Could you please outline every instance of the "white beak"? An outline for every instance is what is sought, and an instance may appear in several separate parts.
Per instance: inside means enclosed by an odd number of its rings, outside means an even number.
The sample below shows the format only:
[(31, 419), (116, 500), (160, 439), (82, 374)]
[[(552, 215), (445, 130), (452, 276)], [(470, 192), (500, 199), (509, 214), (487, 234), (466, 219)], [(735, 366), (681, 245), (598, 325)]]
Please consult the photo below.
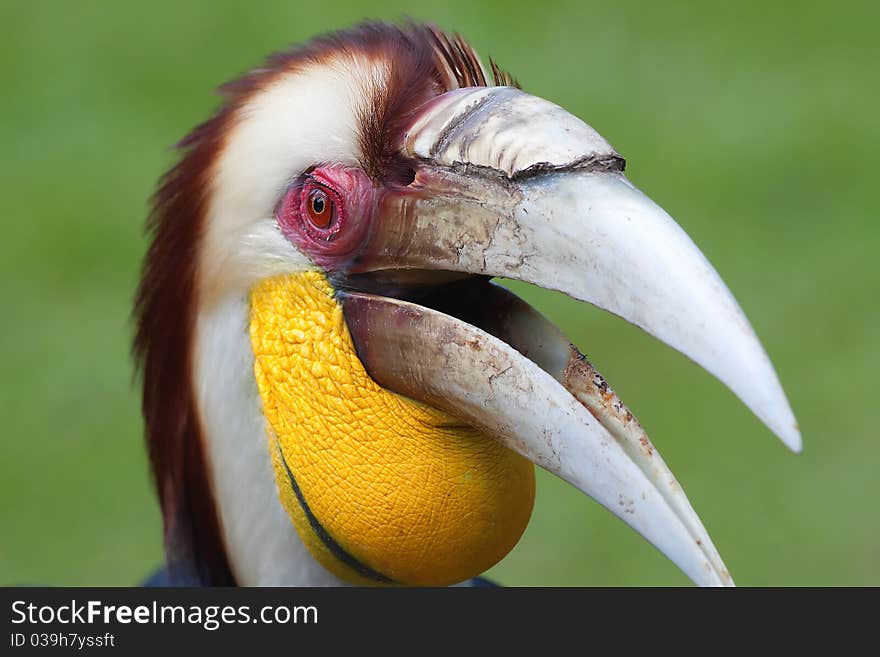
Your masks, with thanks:
[[(350, 274), (379, 272), (388, 281), (413, 270), (512, 278), (560, 291), (620, 316), (683, 353), (724, 382), (789, 448), (799, 452), (802, 443), (795, 419), (771, 363), (737, 302), (707, 259), (666, 212), (638, 190), (623, 174), (623, 159), (593, 129), (555, 105), (510, 88), (457, 90), (435, 100), (412, 125), (405, 141), (410, 155), (421, 163), (410, 192), (389, 197), (365, 253), (352, 265)], [(490, 285), (466, 283), (457, 296), (412, 303), (364, 293), (342, 294), (347, 317), (361, 359), (380, 384), (458, 414), (599, 501), (647, 538), (701, 585), (732, 584), (731, 578), (695, 512), (642, 429), (600, 377), (557, 330), (521, 302)]]

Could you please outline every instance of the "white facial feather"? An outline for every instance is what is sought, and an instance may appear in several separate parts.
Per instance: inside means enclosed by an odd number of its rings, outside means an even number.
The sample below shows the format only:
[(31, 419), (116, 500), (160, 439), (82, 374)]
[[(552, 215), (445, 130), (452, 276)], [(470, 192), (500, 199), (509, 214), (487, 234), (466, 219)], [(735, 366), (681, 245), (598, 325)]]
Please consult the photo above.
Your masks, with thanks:
[(314, 586), (341, 585), (340, 581), (316, 562), (301, 541), (279, 499), (267, 443), (266, 422), (261, 409), (261, 401), (253, 374), (254, 359), (249, 337), (249, 305), (246, 296), (231, 297), (199, 316), (196, 331), (196, 392), (215, 498), (219, 512), (225, 545), (233, 573), (238, 583), (245, 586), (276, 585)]
[(338, 585), (342, 583), (314, 560), (299, 538), (279, 499), (267, 444), (266, 423), (253, 373), (254, 358), (250, 342), (248, 293), (254, 284), (265, 277), (311, 269), (314, 265), (281, 234), (274, 217), (274, 208), (290, 182), (311, 166), (325, 162), (358, 164), (357, 123), (362, 104), (370, 97), (362, 80), (382, 81), (388, 70), (382, 62), (371, 64), (346, 58), (284, 74), (242, 106), (215, 168), (199, 263), (199, 305), (196, 322), (194, 371), (197, 400), (207, 455), (207, 463), (227, 554), (236, 580), (243, 585)]
[(221, 300), (228, 294), (249, 290), (256, 281), (267, 276), (313, 268), (310, 261), (281, 234), (274, 217), (275, 206), (292, 180), (311, 166), (326, 162), (356, 165), (360, 156), (357, 131), (359, 116), (370, 96), (363, 81), (380, 82), (387, 73), (387, 66), (379, 61), (373, 64), (345, 56), (283, 75), (259, 92), (241, 108), (216, 164), (212, 179), (204, 239), (200, 255), (199, 281), (200, 303), (206, 305)]

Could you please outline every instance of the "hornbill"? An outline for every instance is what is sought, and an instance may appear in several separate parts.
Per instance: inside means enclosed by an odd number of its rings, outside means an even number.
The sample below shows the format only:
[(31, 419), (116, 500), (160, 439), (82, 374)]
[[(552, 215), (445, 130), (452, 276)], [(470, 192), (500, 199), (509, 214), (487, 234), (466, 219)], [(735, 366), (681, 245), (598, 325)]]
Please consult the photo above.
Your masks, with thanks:
[(551, 322), (491, 278), (505, 277), (556, 290), (620, 316), (683, 353), (725, 383), (792, 451), (800, 450), (800, 434), (774, 369), (740, 308), (712, 266), (678, 225), (624, 176), (624, 158), (594, 129), (553, 103), (528, 94), (492, 61), (487, 69), (464, 39), (421, 24), (390, 25), (369, 22), (270, 57), (264, 66), (225, 86), (221, 108), (181, 142), (181, 159), (161, 180), (148, 226), (152, 238), (137, 296), (135, 352), (141, 374), (148, 449), (162, 510), (169, 567), (184, 581), (213, 585), (454, 584), (477, 576), (505, 556), (523, 533), (533, 508), (535, 463), (574, 485), (638, 531), (699, 585), (730, 585), (733, 581), (689, 500), (635, 418), (591, 364)]

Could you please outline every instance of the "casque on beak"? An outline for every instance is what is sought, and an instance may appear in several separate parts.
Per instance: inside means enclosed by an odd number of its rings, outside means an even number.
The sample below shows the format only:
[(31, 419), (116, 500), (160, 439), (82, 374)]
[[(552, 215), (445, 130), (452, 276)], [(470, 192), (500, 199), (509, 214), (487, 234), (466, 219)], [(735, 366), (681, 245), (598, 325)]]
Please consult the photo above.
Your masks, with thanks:
[[(624, 318), (688, 356), (726, 384), (791, 450), (800, 451), (801, 443), (795, 420), (770, 361), (737, 303), (709, 262), (672, 218), (631, 184), (623, 173), (624, 161), (597, 132), (558, 106), (509, 87), (456, 89), (437, 98), (421, 111), (405, 135), (404, 154), (416, 163), (415, 180), (408, 188), (385, 196), (368, 242), (347, 272), (351, 281), (371, 279), (379, 286), (355, 285), (339, 294), (359, 356), (372, 378), (382, 386), (453, 413), (590, 495), (654, 544), (699, 585), (727, 585), (733, 582), (696, 513), (641, 427), (601, 377), (559, 330), (511, 293), (487, 282), (488, 277), (512, 278), (562, 292)], [(415, 284), (441, 280), (445, 284), (419, 287)]]

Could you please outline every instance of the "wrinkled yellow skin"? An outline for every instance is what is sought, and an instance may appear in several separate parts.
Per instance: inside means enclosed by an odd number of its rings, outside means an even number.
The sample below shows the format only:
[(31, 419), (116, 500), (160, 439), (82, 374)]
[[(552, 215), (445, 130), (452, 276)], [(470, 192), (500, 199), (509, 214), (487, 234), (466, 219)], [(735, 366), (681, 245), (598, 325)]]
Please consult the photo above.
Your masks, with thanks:
[(313, 531), (291, 486), (277, 450), (279, 445), (309, 508), (326, 531), (348, 554), (397, 583), (416, 585), (447, 585), (478, 575), (502, 559), (519, 539), (529, 520), (534, 500), (534, 468), (530, 462), (452, 416), (381, 388), (369, 377), (356, 354), (342, 311), (325, 276), (314, 271), (265, 280), (252, 291), (250, 333), (255, 359), (255, 375), (269, 427), (269, 441), (281, 501), (313, 556), (332, 572), (353, 583), (371, 583), (333, 555)]

